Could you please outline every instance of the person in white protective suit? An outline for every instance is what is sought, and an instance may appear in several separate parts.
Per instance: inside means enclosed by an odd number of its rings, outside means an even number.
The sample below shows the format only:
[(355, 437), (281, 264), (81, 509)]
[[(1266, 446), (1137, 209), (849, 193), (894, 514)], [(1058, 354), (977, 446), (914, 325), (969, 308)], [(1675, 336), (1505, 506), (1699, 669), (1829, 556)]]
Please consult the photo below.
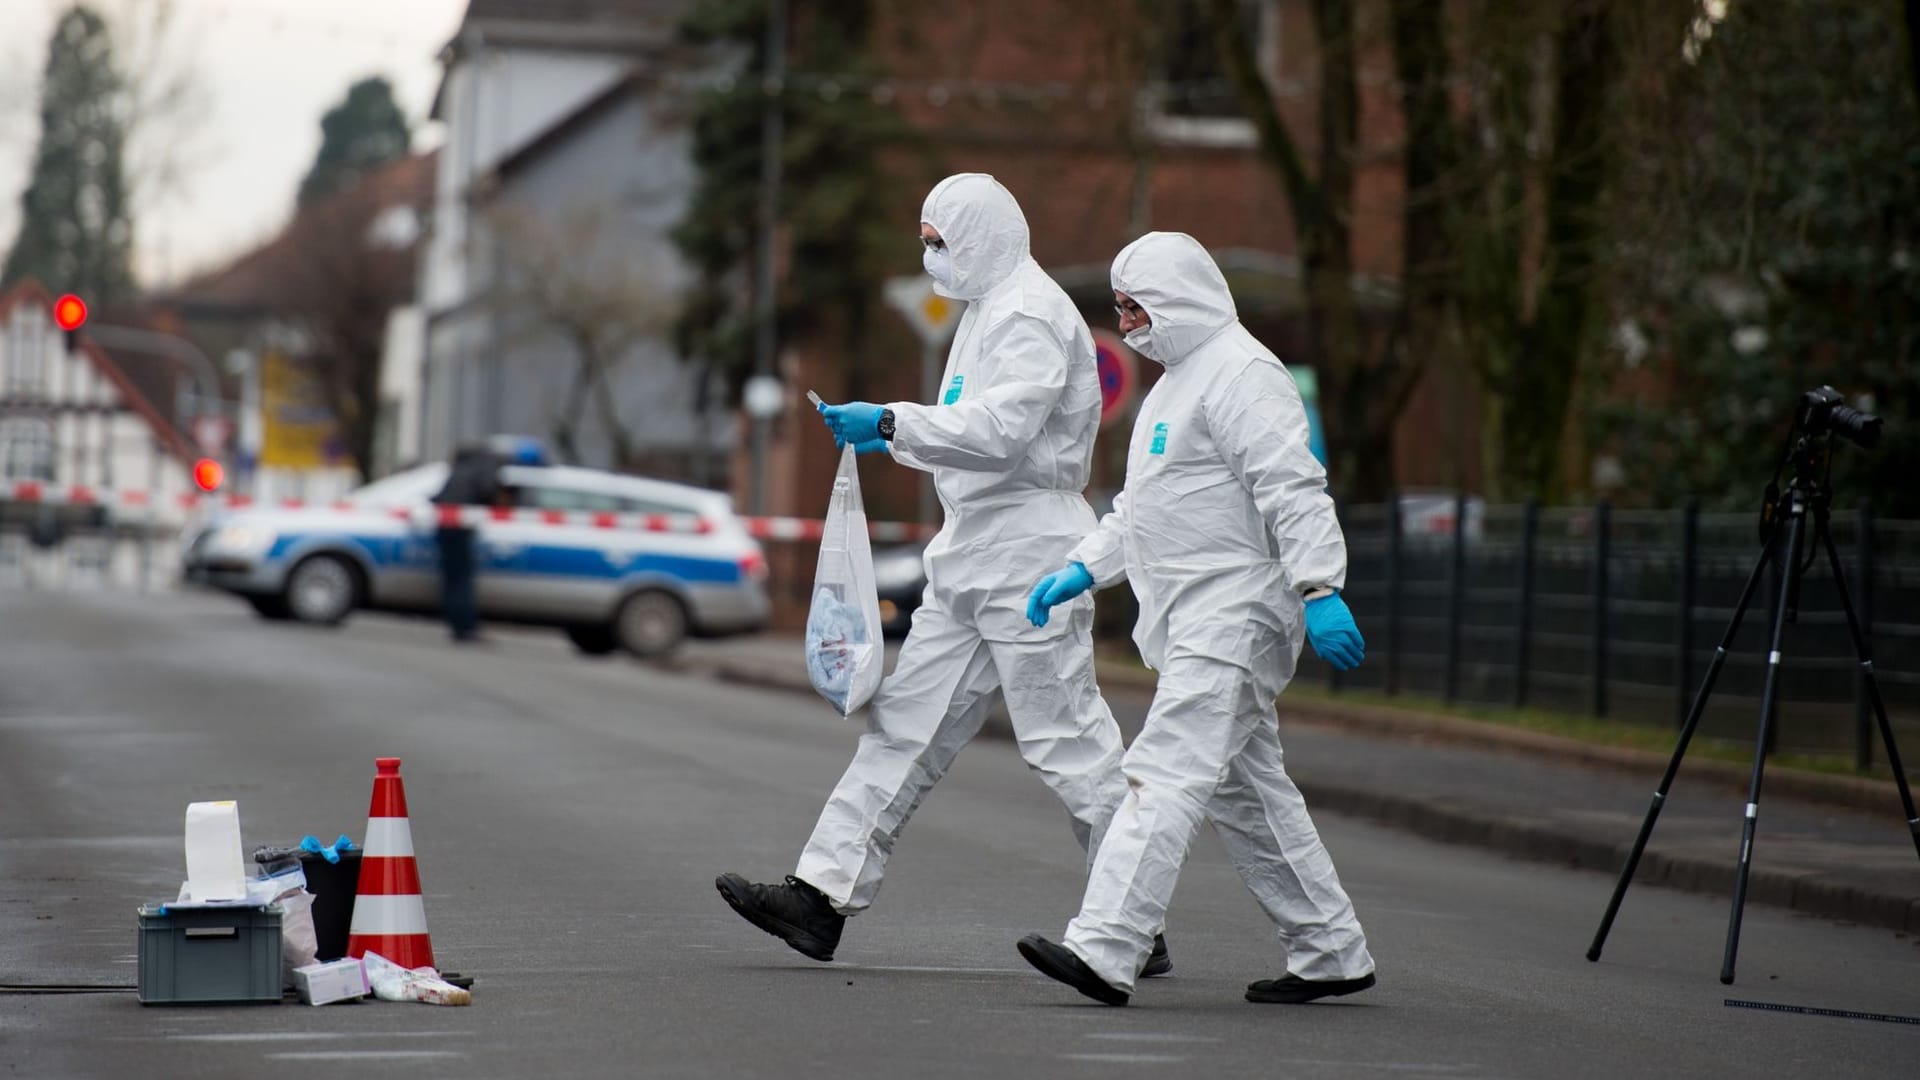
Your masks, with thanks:
[(1060, 945), (1034, 934), (1020, 940), (1019, 952), (1041, 971), (1107, 1004), (1126, 1005), (1203, 818), (1214, 822), (1234, 865), (1278, 930), (1286, 958), (1286, 973), (1248, 986), (1250, 1002), (1300, 1002), (1367, 989), (1376, 979), (1362, 929), (1297, 789), (1283, 768), (1273, 701), (1292, 678), (1304, 635), (1321, 657), (1343, 671), (1360, 663), (1365, 645), (1339, 592), (1346, 574), (1345, 544), (1321, 466), (1309, 451), (1309, 429), (1301, 398), (1283, 364), (1239, 324), (1227, 283), (1204, 247), (1184, 233), (1149, 233), (1126, 247), (1112, 264), (1111, 283), (1128, 345), (1166, 368), (1137, 413), (1123, 489), (1109, 515), (1029, 596), (1029, 619), (1044, 626), (1052, 606), (1127, 578), (1140, 604), (1134, 642), (1160, 677), (1148, 719), (1123, 760), (1129, 789), (1098, 851), (1082, 905)]
[[(989, 175), (961, 174), (942, 180), (926, 198), (921, 215), (925, 265), (941, 295), (970, 302), (953, 339), (938, 404), (856, 402), (820, 408), (839, 445), (890, 453), (897, 462), (932, 473), (946, 520), (924, 554), (928, 584), (894, 670), (878, 690), (852, 761), (827, 802), (793, 873), (782, 883), (756, 884), (737, 874), (721, 875), (715, 886), (737, 913), (811, 958), (831, 961), (846, 918), (871, 906), (894, 844), (913, 812), (982, 725), (998, 690), (1003, 696), (1022, 756), (1066, 806), (1076, 838), (1090, 858), (1124, 794), (1121, 735), (1095, 680), (1089, 597), (1044, 628), (1030, 624), (1021, 607), (1033, 580), (1060, 562), (1097, 521), (1083, 495), (1102, 403), (1091, 331), (1066, 294), (1030, 257), (1028, 225), (1013, 196)], [(1172, 966), (1154, 927), (1152, 975)]]

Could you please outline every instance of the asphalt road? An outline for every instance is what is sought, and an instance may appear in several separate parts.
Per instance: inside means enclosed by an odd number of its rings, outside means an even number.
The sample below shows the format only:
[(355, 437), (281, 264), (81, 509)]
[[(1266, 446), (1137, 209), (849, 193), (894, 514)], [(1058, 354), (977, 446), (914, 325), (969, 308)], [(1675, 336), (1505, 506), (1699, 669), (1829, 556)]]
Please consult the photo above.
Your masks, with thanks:
[(724, 869), (766, 880), (786, 872), (851, 747), (852, 730), (816, 701), (573, 655), (557, 635), (505, 635), (488, 649), (454, 650), (431, 624), (363, 618), (338, 633), (269, 625), (221, 598), (0, 593), (0, 984), (132, 984), (135, 906), (172, 895), (183, 873), (179, 821), (188, 801), (236, 797), (247, 844), (363, 832), (374, 756), (402, 756), (433, 941), (443, 967), (477, 975), (474, 1006), (143, 1007), (127, 992), (56, 996), (0, 991), (0, 1077), (267, 1077), (874, 1076), (1913, 1076), (1920, 1028), (1885, 1022), (1726, 1008), (1727, 997), (1920, 1017), (1920, 949), (1904, 936), (1749, 907), (1738, 984), (1717, 983), (1725, 901), (1638, 887), (1600, 965), (1582, 956), (1611, 879), (1485, 855), (1322, 814), (1319, 823), (1370, 935), (1380, 986), (1337, 1004), (1255, 1007), (1239, 997), (1247, 980), (1280, 974), (1271, 932), (1208, 834), (1187, 869), (1169, 923), (1176, 976), (1145, 984), (1129, 1009), (1099, 1007), (1024, 967), (1012, 945), (1024, 931), (1060, 932), (1079, 899), (1080, 859), (1063, 817), (1007, 744), (971, 746), (902, 839), (880, 905), (848, 926), (836, 964), (815, 965), (744, 923), (718, 900), (710, 881)]

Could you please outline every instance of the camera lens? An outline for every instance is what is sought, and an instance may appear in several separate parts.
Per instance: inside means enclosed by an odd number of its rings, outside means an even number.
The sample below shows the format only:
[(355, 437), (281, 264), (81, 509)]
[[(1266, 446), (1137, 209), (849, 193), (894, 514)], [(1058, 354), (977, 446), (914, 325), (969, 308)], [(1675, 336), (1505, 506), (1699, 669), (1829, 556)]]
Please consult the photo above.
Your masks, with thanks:
[(1832, 430), (1863, 448), (1869, 448), (1875, 445), (1880, 435), (1882, 422), (1880, 417), (1842, 405), (1834, 405), (1829, 418)]

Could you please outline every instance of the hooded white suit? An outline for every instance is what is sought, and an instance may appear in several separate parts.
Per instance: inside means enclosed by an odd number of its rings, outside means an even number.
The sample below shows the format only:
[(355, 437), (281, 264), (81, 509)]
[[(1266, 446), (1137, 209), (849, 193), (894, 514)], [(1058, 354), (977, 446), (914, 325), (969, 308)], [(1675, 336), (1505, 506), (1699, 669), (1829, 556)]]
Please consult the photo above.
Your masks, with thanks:
[(1083, 495), (1101, 406), (1094, 345), (1085, 323), (1066, 294), (1029, 256), (1027, 224), (1014, 198), (989, 175), (961, 174), (941, 181), (924, 202), (922, 220), (938, 229), (952, 257), (951, 281), (938, 291), (969, 302), (953, 341), (937, 404), (891, 403), (897, 426), (890, 450), (897, 461), (933, 473), (946, 521), (924, 556), (929, 583), (894, 670), (875, 696), (854, 759), (830, 798), (794, 872), (848, 915), (867, 908), (877, 892), (891, 847), (914, 810), (983, 723), (996, 690), (1002, 691), (1023, 756), (1067, 807), (1078, 841), (1092, 853), (1124, 793), (1120, 733), (1094, 681), (1090, 599), (1083, 598), (1049, 628), (1034, 628), (1024, 617), (1027, 589), (1096, 524)]
[(1160, 678), (1147, 723), (1124, 757), (1129, 790), (1096, 857), (1081, 911), (1063, 942), (1108, 983), (1130, 991), (1162, 924), (1182, 864), (1203, 818), (1213, 820), (1237, 869), (1280, 932), (1290, 973), (1312, 981), (1357, 978), (1374, 970), (1361, 927), (1294, 784), (1284, 771), (1272, 703), (1291, 678), (1304, 638), (1302, 593), (1344, 584), (1346, 552), (1322, 468), (1309, 449), (1308, 425), (1300, 395), (1281, 362), (1240, 325), (1226, 281), (1202, 245), (1185, 234), (1151, 233), (1122, 249), (1111, 270), (1111, 285), (1144, 308), (1152, 326), (1128, 340), (1167, 368), (1141, 406), (1131, 441), (1124, 490), (1099, 528), (1071, 553), (1101, 587), (1127, 577), (1140, 604), (1134, 640)]

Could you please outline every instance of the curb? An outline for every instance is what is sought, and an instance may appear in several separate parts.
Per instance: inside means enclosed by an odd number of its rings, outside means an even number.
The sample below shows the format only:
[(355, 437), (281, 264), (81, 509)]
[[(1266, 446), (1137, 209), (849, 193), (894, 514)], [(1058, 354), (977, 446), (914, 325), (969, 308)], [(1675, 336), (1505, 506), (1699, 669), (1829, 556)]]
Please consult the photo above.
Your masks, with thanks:
[[(1483, 813), (1435, 800), (1295, 777), (1296, 784), (1314, 806), (1398, 828), (1435, 841), (1485, 849), (1520, 858), (1617, 875), (1631, 849), (1631, 842), (1602, 841), (1525, 818)], [(1302, 703), (1287, 711), (1286, 719), (1384, 735), (1430, 737), (1647, 775), (1663, 771), (1669, 756), (1631, 749), (1598, 747), (1546, 733), (1501, 729), (1456, 718), (1402, 713), (1373, 707), (1332, 705), (1316, 701)], [(1871, 891), (1827, 874), (1752, 867), (1749, 880), (1748, 900), (1823, 918), (1920, 934), (1920, 898)], [(1726, 863), (1648, 847), (1634, 877), (1634, 885), (1660, 885), (1692, 893), (1730, 897), (1735, 869)], [(1889, 804), (1898, 807), (1894, 784), (1811, 774), (1812, 783), (1797, 785), (1770, 769), (1769, 792), (1811, 801), (1858, 807), (1884, 812)], [(661, 669), (766, 689), (813, 694), (806, 676), (732, 661), (670, 657), (652, 662)], [(1725, 762), (1689, 761), (1684, 768), (1744, 791), (1747, 770)], [(1002, 721), (990, 718), (981, 733), (1004, 740), (1012, 734)], [(1151, 680), (1124, 671), (1110, 681), (1134, 687), (1151, 686)]]

